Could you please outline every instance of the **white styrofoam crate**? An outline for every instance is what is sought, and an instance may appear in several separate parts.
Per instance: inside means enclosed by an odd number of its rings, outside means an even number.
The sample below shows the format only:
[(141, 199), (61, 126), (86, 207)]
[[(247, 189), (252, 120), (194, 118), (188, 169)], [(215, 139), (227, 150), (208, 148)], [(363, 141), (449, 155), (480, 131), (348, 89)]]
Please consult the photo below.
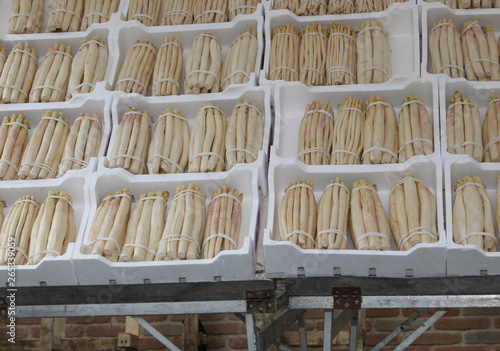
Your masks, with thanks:
[[(208, 175), (186, 174), (176, 174), (169, 178), (159, 175), (148, 177), (136, 177), (121, 169), (115, 169), (95, 173), (92, 178), (90, 192), (90, 211), (85, 235), (79, 238), (73, 254), (73, 261), (79, 285), (106, 285), (114, 283), (121, 284), (165, 283), (184, 282), (247, 280), (254, 279), (255, 269), (255, 251), (257, 240), (260, 202), (257, 185), (257, 172), (253, 169), (239, 169), (229, 174), (217, 173)], [(237, 250), (224, 251), (212, 259), (142, 262), (112, 262), (99, 255), (86, 255), (81, 253), (92, 221), (97, 207), (107, 191), (113, 193), (126, 187), (130, 189), (130, 193), (137, 200), (142, 193), (160, 190), (167, 190), (170, 194), (166, 213), (171, 207), (177, 186), (182, 184), (187, 185), (191, 183), (199, 185), (201, 192), (207, 194), (206, 207), (207, 211), (212, 191), (222, 187), (226, 183), (244, 194), (242, 205), (242, 222)]]
[(447, 157), (445, 160), (445, 188), (446, 192), (445, 199), (447, 250), (446, 256), (447, 262), (447, 276), (469, 276), (492, 275), (500, 275), (500, 252), (486, 252), (473, 245), (462, 245), (456, 244), (453, 240), (453, 224), (452, 211), (455, 194), (454, 190), (457, 179), (468, 175), (472, 176), (479, 176), (485, 185), (486, 191), (491, 201), (494, 209), (498, 206), (496, 200), (497, 178), (500, 174), (500, 165), (493, 163), (478, 163), (469, 158), (451, 158)]
[[(435, 156), (424, 159), (412, 159), (408, 163), (395, 165), (391, 170), (377, 167), (373, 169), (370, 165), (357, 167), (319, 166), (311, 171), (295, 159), (285, 159), (276, 157), (273, 146), (271, 153), (269, 180), (269, 206), (268, 221), (263, 240), (266, 276), (270, 278), (295, 278), (299, 276), (314, 277), (349, 276), (371, 276), (396, 278), (413, 277), (417, 278), (446, 276), (446, 238), (443, 224), (444, 220), (442, 196), (442, 171), (439, 157)], [(433, 192), (437, 206), (437, 227), (440, 242), (432, 244), (420, 244), (407, 251), (398, 251), (394, 239), (391, 239), (391, 251), (354, 250), (349, 233), (348, 250), (331, 250), (303, 249), (288, 241), (281, 241), (278, 217), (279, 206), (287, 186), (298, 179), (306, 179), (313, 183), (316, 202), (318, 202), (325, 187), (330, 180), (341, 176), (351, 188), (354, 181), (365, 179), (375, 184), (381, 200), (388, 216), (390, 190), (397, 181), (403, 178), (405, 172), (409, 172), (423, 182)]]
[[(306, 108), (313, 100), (330, 101), (336, 118), (338, 111), (338, 107), (344, 98), (348, 97), (359, 98), (365, 101), (371, 96), (380, 96), (393, 105), (398, 120), (404, 97), (413, 95), (417, 98), (422, 98), (432, 121), (434, 141), (434, 154), (427, 156), (414, 156), (419, 160), (426, 157), (440, 155), (439, 126), (438, 80), (434, 79), (426, 79), (416, 78), (411, 80), (396, 82), (389, 86), (383, 85), (376, 85), (368, 90), (356, 85), (329, 87), (308, 87), (298, 82), (282, 83), (277, 85), (275, 92), (275, 123), (273, 144), (276, 149), (277, 156), (284, 158), (297, 158), (298, 142), (298, 135), (301, 121), (304, 115)], [(369, 165), (373, 167), (387, 169), (393, 165)], [(318, 166), (305, 166), (314, 169)]]
[[(144, 97), (138, 94), (115, 93), (112, 108), (112, 119), (114, 127), (111, 136), (110, 145), (108, 149), (108, 153), (112, 149), (118, 126), (124, 114), (129, 107), (134, 107), (138, 110), (148, 110), (152, 116), (155, 122), (162, 112), (168, 108), (173, 111), (178, 107), (188, 120), (191, 132), (198, 112), (206, 103), (213, 103), (221, 108), (228, 120), (234, 107), (237, 105), (238, 100), (243, 100), (247, 99), (257, 104), (261, 111), (263, 118), (263, 141), (262, 150), (259, 151), (258, 158), (255, 162), (248, 164), (237, 164), (228, 172), (223, 172), (231, 174), (236, 169), (249, 167), (258, 169), (259, 177), (259, 186), (264, 195), (267, 195), (267, 162), (269, 150), (271, 125), (272, 120), (271, 116), (270, 87), (252, 87), (242, 88), (235, 86), (229, 86), (223, 94), (209, 94), (172, 96), (162, 97)], [(100, 170), (108, 169), (109, 162), (107, 158), (98, 166)], [(150, 175), (139, 175), (135, 177), (150, 177)], [(171, 175), (162, 175), (167, 178)], [(151, 129), (154, 130), (154, 124)]]
[[(274, 5), (275, 1), (273, 0), (270, 0), (266, 1), (266, 6), (269, 10), (274, 11), (286, 11), (291, 12), (288, 10), (284, 9), (276, 10), (274, 9)], [(392, 3), (386, 10), (386, 11), (390, 11), (401, 4), (402, 3)], [(418, 0), (407, 0), (409, 1), (405, 2), (407, 4), (416, 4)], [(353, 14), (344, 14), (340, 16), (356, 16), (361, 14), (359, 13), (355, 13)], [(307, 17), (314, 18), (314, 19), (319, 16), (301, 16), (303, 17)], [(328, 4), (329, 1), (324, 1)], [(327, 10), (328, 12), (328, 8), (327, 6)], [(376, 12), (372, 12), (370, 13), (374, 13)]]
[[(239, 16), (230, 22), (211, 24), (210, 25), (204, 24), (172, 26), (163, 26), (147, 27), (137, 21), (121, 22), (117, 25), (114, 40), (114, 52), (116, 52), (111, 69), (111, 75), (112, 89), (114, 89), (118, 76), (123, 65), (127, 54), (130, 48), (139, 39), (147, 39), (153, 41), (157, 48), (160, 48), (166, 36), (173, 35), (177, 37), (183, 48), (183, 77), (180, 86), (179, 94), (184, 94), (185, 64), (195, 38), (204, 31), (207, 31), (218, 38), (222, 51), (222, 62), (234, 37), (245, 30), (248, 25), (257, 31), (257, 40), (258, 42), (255, 69), (250, 75), (250, 79), (247, 83), (238, 85), (243, 87), (256, 85), (259, 71), (261, 66), (263, 51), (263, 18), (259, 15), (249, 15), (247, 16)], [(146, 95), (151, 97), (151, 83)]]
[[(500, 35), (500, 22), (498, 19), (500, 15), (500, 9), (476, 9), (472, 10), (466, 9), (460, 9), (454, 10), (442, 3), (421, 3), (422, 15), (422, 23), (421, 27), (422, 41), (422, 54), (421, 73), (422, 77), (432, 76), (436, 76), (444, 78), (450, 78), (443, 73), (437, 74), (432, 74), (432, 62), (429, 47), (429, 40), (433, 24), (438, 22), (442, 18), (452, 19), (460, 35), (460, 29), (466, 21), (474, 20), (478, 20), (481, 26), (491, 25), (497, 40)], [(480, 84), (486, 82), (474, 82), (474, 84)], [(465, 78), (455, 78), (458, 80), (465, 80)], [(489, 84), (497, 84), (500, 82), (492, 82)]]
[[(417, 6), (414, 4), (404, 3), (381, 12), (367, 13), (352, 15), (297, 16), (288, 10), (270, 11), (266, 6), (265, 33), (265, 41), (266, 45), (265, 50), (264, 66), (263, 70), (260, 74), (259, 80), (261, 84), (270, 84), (275, 85), (277, 81), (272, 81), (268, 79), (270, 59), (271, 41), (271, 36), (272, 28), (282, 26), (286, 23), (292, 24), (297, 31), (310, 24), (318, 22), (322, 25), (328, 27), (331, 22), (336, 22), (353, 27), (358, 31), (363, 22), (374, 19), (383, 23), (384, 29), (388, 34), (391, 46), (392, 77), (386, 82), (380, 84), (387, 85), (403, 78), (420, 77), (419, 24)], [(376, 85), (372, 84), (361, 84), (366, 89), (371, 89)], [(345, 89), (345, 85), (340, 87)]]
[[(77, 176), (67, 177), (50, 181), (42, 180), (35, 182), (30, 182), (11, 184), (11, 182), (0, 182), (0, 198), (8, 205), (3, 209), (5, 217), (16, 200), (25, 195), (32, 195), (43, 203), (47, 196), (49, 191), (59, 192), (64, 191), (72, 196), (77, 238), (83, 236), (87, 222), (88, 215), (90, 210), (90, 202), (89, 195), (86, 184), (90, 181), (90, 174), (81, 174)], [(30, 286), (65, 286), (78, 284), (73, 265), (72, 254), (76, 243), (70, 243), (65, 253), (58, 257), (47, 257), (43, 259), (36, 265), (19, 265), (15, 267), (15, 287)], [(7, 266), (0, 266), (0, 280), (4, 285), (8, 280), (8, 270)]]

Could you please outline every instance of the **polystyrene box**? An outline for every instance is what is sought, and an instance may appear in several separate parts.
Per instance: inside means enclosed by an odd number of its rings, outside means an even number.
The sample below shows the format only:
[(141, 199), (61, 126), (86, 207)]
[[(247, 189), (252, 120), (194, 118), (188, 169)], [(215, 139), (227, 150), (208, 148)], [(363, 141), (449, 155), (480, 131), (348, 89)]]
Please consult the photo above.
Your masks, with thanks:
[[(444, 221), (442, 195), (442, 173), (439, 156), (429, 157), (425, 159), (412, 159), (408, 163), (395, 165), (393, 169), (374, 168), (370, 166), (350, 167), (321, 166), (311, 171), (295, 159), (283, 159), (276, 156), (272, 147), (271, 152), (269, 182), (270, 192), (268, 221), (263, 241), (266, 276), (270, 278), (295, 278), (299, 276), (314, 277), (349, 276), (371, 276), (397, 278), (412, 277), (418, 278), (446, 276), (446, 239), (443, 225)], [(306, 179), (313, 183), (316, 202), (318, 202), (328, 182), (338, 177), (342, 177), (351, 188), (354, 181), (365, 179), (377, 185), (377, 191), (388, 216), (390, 190), (397, 181), (403, 178), (405, 172), (409, 172), (423, 182), (433, 192), (437, 206), (437, 226), (440, 242), (432, 244), (420, 244), (407, 251), (398, 251), (394, 239), (391, 239), (391, 251), (355, 250), (349, 233), (348, 250), (331, 250), (303, 249), (288, 241), (281, 241), (278, 213), (280, 202), (288, 185), (298, 179)]]
[(456, 180), (465, 176), (479, 176), (484, 184), (488, 195), (495, 209), (498, 205), (496, 201), (497, 178), (500, 174), (500, 165), (493, 163), (478, 163), (469, 158), (445, 158), (445, 185), (446, 193), (445, 203), (447, 238), (447, 276), (465, 276), (496, 275), (500, 275), (500, 252), (486, 252), (473, 245), (460, 245), (455, 243), (453, 239), (453, 219), (452, 212), (455, 195)]
[[(59, 192), (64, 191), (72, 196), (75, 220), (77, 239), (83, 236), (90, 208), (89, 196), (85, 184), (90, 181), (90, 174), (85, 175), (81, 174), (78, 176), (68, 177), (51, 181), (43, 180), (35, 182), (28, 182), (11, 184), (11, 182), (0, 182), (0, 196), (7, 206), (3, 209), (5, 217), (16, 200), (25, 195), (32, 195), (42, 202), (46, 199), (49, 191)], [(60, 286), (77, 285), (78, 283), (73, 265), (72, 254), (75, 243), (70, 243), (65, 253), (57, 257), (47, 257), (43, 259), (36, 265), (19, 265), (15, 267), (15, 287), (30, 286)], [(0, 266), (0, 282), (5, 285), (8, 281), (8, 270), (7, 266)]]
[[(114, 169), (95, 173), (92, 179), (90, 195), (91, 204), (85, 236), (80, 237), (74, 251), (74, 264), (79, 284), (87, 285), (130, 284), (187, 282), (246, 280), (254, 279), (255, 267), (255, 249), (259, 224), (259, 197), (257, 185), (257, 172), (253, 169), (239, 169), (229, 174), (212, 174), (208, 175), (186, 174), (178, 174), (168, 178), (160, 175), (148, 177), (136, 177), (121, 169)], [(222, 187), (224, 183), (244, 194), (242, 205), (242, 221), (237, 250), (223, 251), (212, 259), (166, 261), (142, 262), (112, 262), (99, 255), (87, 255), (82, 253), (93, 218), (97, 207), (106, 193), (128, 188), (136, 201), (142, 193), (161, 190), (166, 190), (170, 193), (167, 209), (167, 214), (172, 204), (177, 185), (189, 185), (191, 182), (200, 186), (200, 191), (207, 195), (206, 207), (207, 211), (212, 192)], [(137, 202), (132, 202), (132, 210), (135, 206)]]
[[(112, 108), (113, 130), (111, 137), (110, 146), (108, 150), (108, 155), (113, 146), (118, 126), (124, 114), (129, 107), (134, 107), (140, 110), (148, 110), (156, 123), (157, 117), (161, 115), (163, 111), (169, 108), (173, 111), (177, 108), (185, 115), (192, 131), (195, 118), (198, 112), (205, 104), (210, 103), (214, 104), (220, 107), (228, 119), (239, 100), (248, 100), (257, 104), (261, 111), (263, 119), (263, 129), (264, 133), (262, 149), (259, 153), (258, 158), (255, 162), (248, 164), (238, 164), (229, 171), (229, 175), (235, 170), (241, 167), (253, 167), (258, 169), (259, 177), (259, 186), (264, 194), (267, 195), (267, 174), (266, 170), (269, 146), (271, 123), (270, 91), (269, 87), (251, 87), (243, 88), (235, 86), (229, 86), (223, 94), (212, 94), (188, 95), (164, 97), (144, 97), (138, 94), (131, 95), (123, 93), (116, 93)], [(101, 164), (101, 169), (107, 169), (108, 165), (107, 157)], [(149, 175), (141, 175), (140, 177), (149, 177)], [(171, 175), (166, 175), (167, 179)], [(154, 130), (154, 124), (151, 129)]]
[[(266, 3), (272, 11), (290, 11), (288, 10), (275, 10), (274, 7), (274, 3), (278, 2), (274, 0), (268, 0), (270, 1), (266, 1)], [(385, 11), (390, 11), (401, 4), (402, 3), (394, 3)], [(341, 16), (350, 16), (354, 17), (360, 15), (359, 13), (356, 13), (352, 14), (345, 14)], [(415, 4), (416, 2), (416, 0), (410, 0), (404, 3), (408, 4)], [(307, 17), (314, 18), (319, 17), (317, 16), (309, 16)], [(323, 1), (328, 4), (330, 2), (328, 1)], [(328, 8), (327, 6), (327, 10), (328, 12)], [(371, 12), (374, 13), (376, 12)]]

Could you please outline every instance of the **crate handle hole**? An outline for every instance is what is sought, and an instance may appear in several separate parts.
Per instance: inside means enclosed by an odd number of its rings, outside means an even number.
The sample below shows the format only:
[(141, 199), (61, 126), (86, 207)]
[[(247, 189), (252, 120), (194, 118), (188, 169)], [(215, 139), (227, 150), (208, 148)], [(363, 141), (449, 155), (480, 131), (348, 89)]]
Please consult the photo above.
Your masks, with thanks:
[(185, 283), (187, 281), (185, 277), (180, 277), (179, 280), (180, 283)]
[(339, 267), (334, 267), (333, 271), (333, 275), (336, 276), (341, 276), (341, 268)]
[(409, 278), (413, 277), (413, 269), (406, 269), (405, 276), (405, 277)]
[(486, 270), (480, 270), (480, 276), (487, 276), (488, 275), (488, 271)]
[(376, 276), (376, 268), (369, 268), (369, 276)]
[(304, 267), (297, 267), (297, 276), (302, 277), (306, 276), (305, 275), (305, 271)]

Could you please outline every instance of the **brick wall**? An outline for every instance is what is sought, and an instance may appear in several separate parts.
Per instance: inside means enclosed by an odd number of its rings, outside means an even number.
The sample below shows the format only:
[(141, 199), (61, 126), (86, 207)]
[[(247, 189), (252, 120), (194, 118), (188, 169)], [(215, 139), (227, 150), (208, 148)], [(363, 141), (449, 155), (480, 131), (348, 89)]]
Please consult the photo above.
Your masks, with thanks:
[[(500, 351), (500, 308), (485, 309), (477, 308), (473, 309), (452, 309), (423, 335), (415, 341), (408, 351)], [(213, 315), (201, 315), (200, 319), (208, 336), (208, 349), (213, 350), (233, 350), (246, 349), (246, 329), (244, 324), (232, 314), (215, 314)], [(71, 339), (114, 339), (116, 344), (117, 334), (125, 330), (125, 317), (93, 317), (89, 318), (67, 318), (66, 323), (66, 338)], [(385, 310), (366, 310), (366, 350), (375, 345), (415, 311), (409, 310), (389, 309)], [(179, 347), (182, 342), (183, 316), (152, 316), (144, 318)], [(322, 311), (312, 310), (306, 313), (306, 327), (308, 331), (309, 350), (322, 350), (324, 321)], [(24, 350), (23, 345), (32, 344), (40, 335), (40, 319), (17, 319), (17, 348), (7, 348), (13, 351)], [(165, 348), (145, 330), (141, 329), (140, 350), (159, 350)], [(401, 341), (428, 318), (436, 310), (431, 310), (413, 324), (409, 329), (398, 336), (385, 350), (392, 350), (397, 342)], [(298, 337), (297, 326), (295, 325), (281, 337), (281, 341), (295, 349), (298, 349)], [(334, 350), (347, 351), (347, 329), (335, 341)], [(5, 322), (0, 323), (0, 350), (6, 350), (6, 329)], [(262, 323), (263, 315), (257, 316), (258, 323)]]

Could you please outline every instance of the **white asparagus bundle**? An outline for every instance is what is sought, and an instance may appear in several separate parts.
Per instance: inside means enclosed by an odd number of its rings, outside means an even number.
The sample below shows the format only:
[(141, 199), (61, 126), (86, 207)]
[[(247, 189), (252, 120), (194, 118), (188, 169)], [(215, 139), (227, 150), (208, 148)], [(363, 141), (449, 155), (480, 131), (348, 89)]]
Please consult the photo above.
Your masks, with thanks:
[(74, 214), (74, 210), (72, 206), (72, 199), (70, 195), (64, 192), (57, 193), (50, 190), (47, 198), (41, 207), (36, 218), (32, 228), (30, 240), (28, 265), (37, 265), (44, 257), (54, 257), (63, 255), (67, 250), (69, 243), (75, 242), (76, 232)]
[(300, 40), (298, 35), (295, 30), (294, 26), (286, 23), (281, 27), (274, 27), (272, 31), (272, 37), (268, 78), (272, 80), (299, 81), (299, 48)]
[(159, 51), (158, 58), (155, 62), (153, 74), (152, 96), (159, 96), (178, 95), (182, 77), (183, 63), (183, 47), (177, 38), (173, 35), (170, 38), (166, 36)]
[(195, 0), (165, 0), (163, 7), (162, 15), (160, 23), (162, 26), (171, 25), (176, 25), (193, 24), (193, 13)]
[(356, 13), (378, 12), (384, 10), (384, 5), (382, 1), (378, 0), (356, 0)]
[(165, 223), (165, 216), (169, 194), (166, 190), (142, 194), (133, 211), (128, 222), (126, 235), (119, 260), (121, 262), (138, 261), (153, 261), (156, 256), (158, 244), (164, 231)]
[(317, 204), (314, 195), (312, 182), (300, 179), (290, 184), (285, 190), (285, 193), (280, 203), (279, 212), (279, 222), (281, 239), (284, 241), (289, 241), (304, 249), (315, 249), (317, 217)]
[(336, 179), (329, 182), (322, 195), (318, 204), (317, 213), (317, 226), (316, 249), (347, 249), (348, 240), (347, 237), (348, 229), (350, 194), (349, 186), (341, 178), (337, 177)]
[(422, 243), (436, 243), (439, 239), (439, 235), (437, 231), (437, 208), (434, 196), (430, 190), (418, 179), (414, 177), (409, 173), (405, 173), (403, 178), (394, 185), (391, 190), (389, 202), (389, 220), (391, 229), (396, 243), (400, 251), (407, 251), (416, 245)]
[(108, 21), (113, 13), (117, 12), (120, 4), (120, 0), (105, 0), (97, 1), (85, 0), (84, 13), (81, 24), (81, 30), (84, 31), (94, 23), (104, 23)]
[(495, 218), (497, 226), (497, 228), (500, 228), (500, 175), (497, 179), (496, 198), (496, 207)]
[(22, 157), (21, 165), (18, 174), (18, 178), (22, 180), (27, 179), (31, 180), (55, 178), (57, 174), (57, 170), (63, 154), (64, 148), (69, 132), (70, 127), (67, 120), (62, 113), (47, 111), (42, 117), (30, 138)]
[(147, 165), (149, 174), (158, 174), (183, 173), (188, 164), (189, 152), (190, 134), (188, 121), (178, 108), (173, 111), (167, 108), (158, 118), (154, 130), (151, 142), (149, 148)]
[(87, 167), (92, 157), (97, 157), (101, 142), (102, 134), (102, 121), (99, 115), (95, 113), (91, 115), (81, 113), (74, 122), (67, 138), (58, 172), (58, 177), (62, 176), (68, 171), (74, 169), (83, 169)]
[(197, 0), (194, 5), (193, 14), (194, 19), (193, 22), (195, 24), (208, 23), (213, 23), (228, 22), (228, 0)]
[(216, 257), (222, 250), (234, 250), (238, 249), (240, 230), (242, 218), (242, 209), (243, 193), (239, 194), (237, 189), (233, 189), (224, 184), (223, 188), (213, 191), (211, 201), (208, 210), (204, 232), (204, 238), (202, 246), (202, 259), (210, 259)]
[(457, 179), (457, 183), (455, 189), (455, 196), (452, 215), (453, 221), (453, 238), (455, 243), (463, 245), (469, 244), (477, 247), (487, 252), (497, 252), (497, 238), (495, 233), (494, 220), (494, 210), (491, 201), (486, 192), (485, 187), (478, 175), (474, 177), (466, 176), (462, 179)]
[[(456, 92), (450, 99), (446, 123), (447, 151), (452, 154), (466, 154), (474, 158), (476, 161), (481, 162), (483, 158), (483, 141), (481, 133), (481, 123), (478, 106), (474, 101)], [(494, 154), (490, 153), (493, 157), (498, 157), (498, 152), (495, 156), (495, 150), (499, 150), (495, 144), (488, 150)], [(408, 157), (408, 147), (406, 151)]]
[(473, 81), (500, 81), (499, 48), (491, 25), (485, 26), (485, 34), (478, 21), (474, 20), (465, 22), (461, 29), (462, 48), (466, 75), (467, 79)]
[(397, 3), (403, 3), (409, 1), (407, 0), (382, 0), (383, 5), (383, 9), (385, 10), (389, 8), (392, 4)]
[(22, 114), (18, 115), (14, 113), (11, 118), (5, 117), (0, 128), (0, 180), (13, 180), (17, 179), (18, 170), (21, 162), (21, 158), (26, 148), (28, 141), (28, 135), (29, 119)]
[(225, 139), (227, 128), (227, 121), (226, 117), (220, 108), (211, 104), (208, 104), (199, 110), (195, 120), (190, 138), (188, 173), (207, 172), (220, 172), (224, 170), (225, 143)]
[(225, 140), (226, 171), (230, 171), (237, 163), (251, 163), (257, 160), (258, 156), (258, 152), (262, 149), (263, 135), (263, 117), (260, 108), (254, 103), (247, 100), (239, 100), (232, 113), (229, 119)]
[(252, 14), (257, 11), (257, 6), (262, 2), (259, 0), (229, 0), (228, 8), (229, 18), (230, 21), (234, 19), (237, 15)]
[(416, 99), (413, 95), (404, 98), (399, 117), (398, 124), (399, 152), (399, 162), (403, 163), (412, 157), (418, 155), (429, 155), (433, 153), (433, 130), (431, 118), (421, 98)]
[(330, 34), (328, 42), (326, 69), (327, 83), (328, 85), (351, 84), (356, 84), (356, 52), (355, 29), (353, 28), (332, 22), (330, 25)]
[(68, 91), (65, 98), (68, 101), (77, 94), (82, 93), (88, 93), (93, 91), (96, 83), (102, 81), (104, 77), (108, 60), (108, 49), (106, 43), (98, 36), (94, 36), (90, 41), (82, 40), (81, 45), (74, 57), (73, 62), (71, 67), (71, 71), (68, 83)]
[(37, 68), (38, 54), (35, 49), (30, 49), (29, 43), (21, 44), (23, 43), (17, 43), (8, 56), (3, 66), (2, 72), (0, 76), (0, 99), (2, 103), (22, 103), (27, 102)]
[(192, 48), (187, 58), (185, 68), (184, 94), (188, 94), (211, 93), (220, 91), (220, 76), (222, 61), (222, 50), (217, 37), (207, 32), (203, 31), (201, 34), (195, 37)]
[(11, 0), (11, 8), (7, 34), (22, 34), (39, 33), (42, 29), (43, 25), (45, 8), (44, 5), (44, 0)]
[(0, 42), (0, 73), (2, 73), (4, 65), (5, 65), (7, 59), (7, 55), (4, 47), (2, 42)]
[(329, 3), (328, 8), (329, 14), (351, 14), (355, 13), (355, 6), (354, 1), (350, 0), (329, 0)]
[(335, 165), (356, 164), (360, 164), (363, 147), (363, 137), (365, 116), (363, 112), (363, 102), (357, 98), (348, 97), (344, 99), (339, 107), (338, 114), (335, 122), (333, 138), (332, 154), (330, 160), (330, 164)]
[(235, 36), (224, 59), (221, 70), (221, 90), (225, 90), (230, 84), (244, 84), (250, 80), (250, 74), (255, 71), (255, 65), (257, 57), (257, 48), (258, 44), (257, 39), (257, 32), (249, 24), (245, 31)]
[(95, 213), (83, 251), (84, 254), (98, 254), (114, 262), (118, 262), (118, 257), (125, 240), (126, 230), (129, 219), (131, 204), (130, 190), (126, 188), (121, 191), (117, 191), (114, 196), (110, 193), (106, 193)]
[(38, 69), (33, 80), (33, 86), (30, 95), (30, 103), (39, 102), (55, 102), (64, 101), (66, 95), (73, 58), (73, 54), (71, 46), (66, 47), (62, 44), (57, 43), (49, 49)]
[(155, 261), (161, 261), (191, 259), (197, 259), (200, 257), (206, 217), (206, 212), (205, 203), (206, 195), (200, 193), (199, 186), (191, 184), (187, 187), (183, 185), (177, 187), (175, 196), (169, 209), (163, 233), (156, 252)]
[(375, 97), (371, 96), (365, 103), (365, 114), (366, 118), (363, 127), (363, 146), (364, 150), (362, 156), (363, 164), (385, 164), (398, 162), (398, 129), (395, 111), (392, 105), (380, 97)]
[(163, 0), (130, 0), (127, 16), (128, 21), (132, 20), (136, 20), (143, 24), (147, 26), (155, 26), (157, 22), (160, 12), (162, 5)]
[(18, 199), (13, 205), (3, 221), (3, 205), (0, 204), (1, 210), (0, 210), (2, 221), (0, 236), (0, 265), (6, 265), (9, 261), (8, 252), (9, 242), (9, 238), (12, 238), (15, 250), (14, 263), (17, 265), (25, 265), (28, 261), (28, 255), (32, 228), (38, 213), (40, 206), (40, 201), (33, 196), (26, 195)]
[(357, 81), (359, 84), (376, 83), (383, 83), (390, 79), (392, 75), (391, 52), (391, 46), (387, 32), (383, 28), (383, 24), (375, 20), (364, 21), (362, 25), (356, 41), (357, 53)]
[(297, 11), (297, 15), (305, 16), (326, 15), (328, 7), (327, 0), (300, 0), (300, 6)]
[(464, 77), (464, 57), (465, 51), (463, 54), (461, 40), (456, 28), (452, 19), (448, 20), (444, 18), (438, 21), (438, 23), (433, 23), (433, 29), (432, 29), (429, 41), (429, 50), (431, 55), (432, 67), (432, 73), (442, 73), (454, 78)]
[(121, 90), (128, 93), (138, 93), (145, 96), (149, 87), (153, 73), (157, 54), (157, 49), (153, 42), (148, 40), (137, 40), (135, 44), (130, 48), (125, 59), (125, 61), (120, 71), (116, 85), (114, 90)]
[(134, 108), (129, 108), (120, 122), (113, 142), (113, 146), (109, 152), (108, 158), (109, 160), (109, 168), (123, 168), (136, 175), (147, 173), (146, 165), (151, 136), (151, 126), (152, 118), (148, 111), (138, 111)]
[[(482, 129), (482, 140), (484, 148), (483, 158), (485, 162), (500, 162), (500, 95), (493, 94), (491, 97), (483, 124)], [(477, 119), (479, 119), (479, 111), (477, 111)], [(478, 109), (476, 105), (475, 109)]]
[(349, 221), (352, 240), (357, 250), (370, 250), (381, 251), (390, 250), (390, 241), (391, 233), (387, 216), (374, 185), (368, 181), (362, 180), (356, 182), (352, 185), (350, 215)]
[(61, 1), (52, 1), (47, 24), (47, 32), (54, 32), (58, 31), (67, 32), (74, 32), (80, 30), (81, 20), (83, 15), (84, 5), (84, 0), (63, 0)]
[(289, 10), (295, 14), (298, 15), (298, 11), (300, 7), (300, 0), (274, 0), (274, 3), (273, 8), (276, 10), (281, 9), (285, 9)]
[(298, 139), (298, 152), (297, 156), (300, 161), (308, 165), (326, 165), (330, 164), (330, 156), (332, 152), (334, 129), (334, 114), (329, 101), (321, 103), (318, 99), (307, 105), (305, 113), (300, 125)]
[(320, 24), (316, 25), (313, 23), (301, 29), (300, 35), (299, 56), (299, 65), (300, 71), (299, 76), (299, 80), (308, 86), (312, 86), (325, 85), (326, 81), (325, 77), (327, 56), (327, 42), (328, 28)]

